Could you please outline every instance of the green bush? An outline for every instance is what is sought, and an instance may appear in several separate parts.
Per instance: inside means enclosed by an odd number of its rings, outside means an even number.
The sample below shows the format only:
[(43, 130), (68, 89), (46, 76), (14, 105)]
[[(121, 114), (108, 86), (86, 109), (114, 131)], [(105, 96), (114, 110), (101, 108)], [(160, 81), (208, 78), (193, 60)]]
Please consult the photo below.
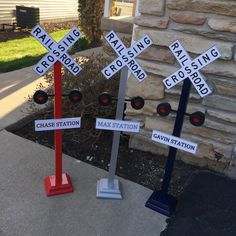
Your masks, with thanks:
[(71, 49), (71, 53), (73, 53), (81, 51), (88, 49), (89, 49), (89, 42), (87, 38), (88, 37), (82, 36), (83, 37), (79, 38), (79, 40), (75, 43)]
[(102, 34), (100, 26), (101, 26), (101, 20), (103, 15), (104, 7), (104, 0), (79, 0), (78, 2), (79, 22), (82, 32), (88, 37), (90, 45), (92, 46), (96, 46), (100, 45), (101, 42), (101, 38)]

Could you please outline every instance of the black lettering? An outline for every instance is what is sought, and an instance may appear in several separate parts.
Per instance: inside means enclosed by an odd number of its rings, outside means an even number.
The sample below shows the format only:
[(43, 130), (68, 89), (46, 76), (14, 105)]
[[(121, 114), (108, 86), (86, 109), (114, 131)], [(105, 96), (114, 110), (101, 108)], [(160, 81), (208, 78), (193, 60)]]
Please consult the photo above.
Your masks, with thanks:
[(165, 83), (169, 88), (171, 86), (171, 82), (170, 84), (168, 78), (166, 81), (165, 79)]
[(202, 95), (203, 93), (203, 95), (207, 93), (208, 93), (209, 89), (208, 91), (208, 88), (205, 88), (200, 91)]
[(199, 88), (200, 92), (201, 90), (204, 86), (204, 84), (200, 84), (196, 86)]
[(51, 50), (52, 50), (51, 45), (52, 47), (53, 43), (52, 41), (51, 44), (47, 47)]
[(63, 42), (68, 48), (69, 46), (64, 40)]
[[(134, 72), (138, 77), (141, 72), (141, 70), (137, 70), (135, 71), (134, 69)], [(135, 66), (135, 65), (134, 64), (134, 66)]]
[(77, 73), (80, 69), (79, 65), (78, 67), (77, 65), (72, 71), (75, 73)]
[(178, 54), (177, 55), (178, 58), (182, 53), (184, 51), (180, 50), (178, 50), (174, 52), (176, 53), (174, 54)]
[(179, 71), (178, 74), (178, 75), (180, 78), (184, 78), (185, 76), (184, 72), (183, 71)]
[(46, 37), (46, 34), (42, 35), (39, 37), (40, 40), (41, 38), (43, 43)]
[(125, 55), (123, 55), (122, 58), (126, 64), (127, 61), (128, 63), (129, 58)]
[(196, 70), (198, 69), (198, 65), (194, 62), (192, 62), (191, 65), (195, 71)]
[(136, 63), (134, 62), (136, 61), (133, 60), (129, 61), (128, 65), (131, 67), (132, 66)]
[(42, 32), (40, 28), (36, 28), (33, 32), (35, 35), (35, 32), (37, 37), (38, 35), (38, 34)]
[(104, 72), (104, 73), (106, 76), (110, 76), (112, 74), (108, 73), (108, 72), (107, 68)]
[(174, 75), (170, 77), (172, 78), (170, 79), (172, 79), (174, 83), (177, 82), (178, 82), (178, 80), (176, 76)]
[(186, 61), (188, 61), (187, 57), (186, 59), (181, 62), (182, 66), (184, 66)]
[(71, 63), (70, 66), (69, 64), (67, 68), (71, 68), (72, 72), (73, 70), (74, 65), (75, 67), (75, 63)]
[(197, 78), (198, 77), (198, 73), (196, 72), (191, 75), (191, 79)]
[(63, 61), (67, 58), (66, 54), (64, 54), (59, 58)]
[(196, 84), (197, 84), (201, 82), (201, 78), (197, 77), (199, 78), (196, 78), (192, 81)]
[(144, 36), (144, 41), (148, 46), (151, 42), (151, 41), (147, 36), (145, 38)]
[(134, 71), (138, 69), (138, 65), (136, 64), (134, 65), (133, 65), (131, 69)]
[(175, 43), (171, 45), (171, 48), (174, 50), (178, 48), (179, 47), (179, 43), (177, 42), (175, 42)]
[(60, 55), (60, 53), (58, 51), (54, 50), (53, 49), (53, 54), (57, 57), (61, 56)]
[(110, 68), (112, 71), (112, 72), (116, 72), (117, 70), (115, 66), (113, 65), (111, 65)]
[(117, 66), (120, 67), (123, 65), (121, 61), (119, 60), (117, 60), (116, 63)]
[(145, 78), (145, 74), (143, 73), (139, 75), (138, 78), (140, 80), (144, 79)]
[(36, 70), (37, 72), (41, 74), (42, 72), (43, 74), (43, 70), (40, 70), (40, 67), (38, 66), (37, 65)]
[(44, 60), (41, 64), (46, 68), (50, 65), (45, 61)]
[(144, 46), (141, 41), (139, 44), (137, 44), (138, 49), (141, 51), (143, 48), (144, 50)]
[(78, 29), (74, 29), (73, 32), (73, 34), (77, 37), (81, 36), (80, 35), (80, 31)]
[(72, 43), (76, 40), (70, 35), (65, 38), (67, 39), (69, 43)]
[(213, 48), (211, 51), (211, 55), (214, 57), (216, 57), (220, 54)]
[(131, 59), (132, 58), (134, 57), (134, 53), (133, 52), (129, 50), (128, 52), (127, 52)]
[(115, 48), (118, 42), (118, 40), (115, 40), (110, 43), (112, 44)]
[(62, 51), (63, 53), (65, 51), (65, 47), (60, 44), (58, 45), (58, 49)]
[(199, 64), (202, 66), (202, 63), (200, 59), (198, 59)]
[(187, 73), (190, 74), (191, 74), (192, 70), (187, 66), (184, 68)]
[(202, 56), (203, 59), (205, 63), (206, 63), (211, 60), (209, 56), (209, 55), (206, 54)]
[(71, 63), (71, 59), (69, 58), (67, 58), (64, 63), (67, 65), (69, 65)]
[(110, 33), (110, 34), (105, 37), (108, 39), (109, 39), (109, 41), (113, 39), (115, 36), (113, 32)]
[(48, 61), (53, 62), (54, 62), (54, 57), (53, 57), (50, 55), (47, 57)]

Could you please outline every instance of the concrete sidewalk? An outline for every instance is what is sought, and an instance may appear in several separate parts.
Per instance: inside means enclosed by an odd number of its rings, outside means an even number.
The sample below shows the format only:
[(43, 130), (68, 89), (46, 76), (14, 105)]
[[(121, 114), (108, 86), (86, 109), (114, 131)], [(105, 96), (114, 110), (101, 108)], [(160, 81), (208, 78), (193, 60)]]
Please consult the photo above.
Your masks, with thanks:
[(51, 197), (45, 197), (43, 180), (46, 176), (54, 173), (54, 151), (45, 147), (22, 138), (3, 130), (0, 133), (0, 177), (1, 181), (0, 188), (0, 235), (3, 236), (44, 236), (48, 235), (53, 236), (112, 236), (158, 236), (162, 230), (166, 227), (165, 217), (149, 209), (144, 207), (145, 203), (152, 191), (127, 180), (121, 179), (124, 192), (124, 200), (100, 200), (96, 199), (96, 184), (97, 180), (107, 176), (107, 172), (76, 160), (68, 156), (64, 156), (64, 170), (70, 174), (75, 191), (72, 193)]

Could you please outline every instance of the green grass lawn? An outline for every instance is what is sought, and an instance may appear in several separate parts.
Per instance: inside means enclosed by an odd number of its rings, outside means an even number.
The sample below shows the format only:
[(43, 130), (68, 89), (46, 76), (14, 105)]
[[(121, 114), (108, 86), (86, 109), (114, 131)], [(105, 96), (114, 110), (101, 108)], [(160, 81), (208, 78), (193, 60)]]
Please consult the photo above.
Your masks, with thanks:
[[(14, 40), (10, 40), (6, 42), (1, 42), (0, 45), (0, 73), (7, 72), (22, 68), (36, 64), (45, 54), (47, 51), (35, 38), (31, 37), (27, 38), (26, 38)], [(65, 34), (69, 32), (69, 30), (61, 30), (51, 34), (51, 35), (55, 41), (58, 41), (65, 36)]]

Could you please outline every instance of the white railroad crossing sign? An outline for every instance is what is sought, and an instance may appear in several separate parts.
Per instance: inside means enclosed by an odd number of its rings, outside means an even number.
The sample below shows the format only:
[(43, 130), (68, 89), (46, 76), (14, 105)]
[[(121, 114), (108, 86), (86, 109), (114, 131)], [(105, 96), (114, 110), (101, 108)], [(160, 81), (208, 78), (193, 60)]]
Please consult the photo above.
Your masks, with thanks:
[(114, 31), (110, 31), (105, 37), (105, 38), (109, 44), (115, 51), (119, 57), (115, 60), (112, 63), (102, 70), (103, 75), (108, 79), (112, 77), (113, 75), (119, 71), (125, 66), (127, 66), (131, 72), (135, 77), (140, 82), (146, 79), (147, 75), (145, 72), (134, 58), (136, 57), (153, 43), (149, 36), (145, 35), (142, 39), (135, 43), (129, 48), (127, 49), (120, 39), (118, 37)]
[(164, 78), (163, 82), (168, 90), (169, 89), (171, 88), (182, 81), (188, 78), (190, 79), (190, 80), (201, 97), (205, 97), (206, 96), (212, 92), (205, 81), (202, 77), (200, 73), (198, 71), (204, 67), (211, 63), (220, 57), (221, 55), (217, 48), (215, 46), (211, 48), (196, 58), (197, 59), (191, 60), (191, 59), (179, 41), (178, 40), (174, 42), (169, 46), (169, 47), (172, 52), (180, 64), (183, 67), (165, 79)]
[(50, 52), (44, 56), (33, 69), (40, 76), (46, 73), (49, 69), (56, 61), (60, 61), (73, 75), (77, 75), (81, 70), (81, 67), (75, 62), (73, 58), (66, 53), (66, 52), (71, 46), (75, 44), (77, 40), (81, 37), (82, 33), (75, 27), (72, 28), (67, 35), (66, 35), (61, 39), (59, 43), (53, 40), (51, 36), (46, 33), (39, 25), (37, 25), (32, 29), (31, 34)]

